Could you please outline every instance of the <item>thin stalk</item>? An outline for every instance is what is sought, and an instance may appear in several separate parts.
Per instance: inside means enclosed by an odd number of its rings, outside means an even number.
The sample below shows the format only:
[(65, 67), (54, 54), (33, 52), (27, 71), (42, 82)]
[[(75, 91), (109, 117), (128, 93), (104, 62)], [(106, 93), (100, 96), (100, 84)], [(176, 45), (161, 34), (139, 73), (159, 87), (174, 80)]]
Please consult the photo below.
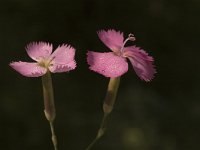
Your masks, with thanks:
[(90, 150), (97, 141), (104, 135), (106, 128), (106, 123), (108, 116), (108, 114), (104, 113), (104, 114), (100, 127), (96, 136), (94, 139), (86, 149), (86, 150)]
[(120, 77), (116, 77), (118, 78), (110, 78), (109, 85), (108, 83), (107, 93), (104, 101), (103, 108), (104, 114), (100, 127), (96, 136), (89, 146), (85, 149), (87, 150), (90, 150), (97, 141), (104, 135), (106, 128), (106, 124), (108, 117), (111, 112), (113, 108), (113, 106), (115, 102), (119, 86), (120, 82)]
[(53, 122), (50, 122), (50, 126), (52, 137), (52, 142), (54, 146), (54, 150), (58, 150), (57, 145), (57, 138), (55, 133), (54, 126)]
[(112, 110), (115, 102), (119, 86), (120, 82), (120, 77), (115, 77), (117, 78), (110, 78), (109, 84), (108, 85), (107, 92), (104, 102), (103, 107), (104, 113), (109, 113), (107, 114), (111, 113)]
[(54, 101), (54, 97), (52, 81), (51, 75), (49, 71), (44, 75), (42, 76), (43, 96), (44, 94), (44, 111), (46, 119), (49, 121), (50, 125), (51, 132), (52, 136), (52, 141), (54, 148), (54, 150), (58, 150), (57, 145), (57, 140), (54, 128), (54, 124), (53, 123), (55, 119), (56, 115), (56, 113)]

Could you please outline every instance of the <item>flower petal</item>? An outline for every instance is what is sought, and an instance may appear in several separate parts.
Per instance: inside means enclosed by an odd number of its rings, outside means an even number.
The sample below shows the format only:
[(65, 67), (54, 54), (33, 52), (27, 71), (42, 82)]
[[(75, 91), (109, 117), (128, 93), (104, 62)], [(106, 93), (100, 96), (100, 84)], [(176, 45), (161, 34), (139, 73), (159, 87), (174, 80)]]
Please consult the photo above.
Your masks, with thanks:
[(64, 72), (69, 71), (75, 69), (76, 65), (76, 63), (74, 59), (75, 53), (75, 49), (72, 47), (68, 45), (61, 45), (63, 46), (59, 46), (52, 54), (50, 58), (51, 60), (52, 58), (51, 65), (49, 68), (50, 71), (53, 72)]
[(100, 39), (104, 44), (114, 52), (119, 52), (121, 48), (123, 45), (123, 39), (124, 41), (123, 33), (119, 31), (116, 31), (112, 29), (111, 30), (105, 31), (106, 30), (102, 30), (98, 32), (97, 32)]
[(136, 73), (142, 80), (149, 81), (154, 78), (154, 73), (155, 75), (156, 71), (154, 67), (153, 62), (154, 62), (153, 57), (147, 55), (149, 54), (147, 53), (143, 50), (138, 47), (132, 46), (129, 47), (126, 47), (124, 50), (124, 54), (122, 54), (126, 57), (128, 57)]
[(53, 46), (52, 48), (52, 44), (47, 43), (43, 42), (34, 42), (29, 44), (28, 44), (26, 48), (26, 50), (29, 56), (30, 57), (34, 60), (36, 61), (40, 61), (41, 59), (48, 58), (52, 52)]
[(60, 64), (66, 64), (72, 62), (70, 61), (74, 61), (75, 51), (75, 49), (69, 45), (65, 45), (63, 44), (62, 46), (58, 46), (58, 48), (54, 51), (50, 57), (51, 58), (53, 63)]
[(33, 63), (23, 62), (19, 61), (21, 62), (14, 62), (10, 63), (10, 66), (18, 72), (24, 76), (29, 77), (38, 77), (44, 75), (47, 71), (47, 69), (39, 66), (38, 63)]
[(125, 59), (126, 58), (120, 57), (111, 52), (105, 53), (101, 53), (89, 51), (87, 54), (87, 61), (90, 66), (90, 69), (107, 77), (117, 77), (122, 75), (126, 72), (128, 71), (128, 64)]

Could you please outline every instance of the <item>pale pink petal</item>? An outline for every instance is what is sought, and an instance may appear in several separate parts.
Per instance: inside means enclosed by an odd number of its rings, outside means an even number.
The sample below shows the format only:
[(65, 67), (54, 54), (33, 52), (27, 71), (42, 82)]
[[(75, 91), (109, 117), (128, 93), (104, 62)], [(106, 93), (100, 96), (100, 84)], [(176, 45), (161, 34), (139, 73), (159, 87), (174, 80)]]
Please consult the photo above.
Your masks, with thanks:
[(156, 72), (156, 71), (153, 64), (154, 61), (152, 57), (148, 55), (145, 51), (137, 47), (133, 46), (129, 47), (126, 47), (124, 50), (124, 54), (122, 54), (126, 57), (128, 57), (136, 73), (142, 80), (149, 81), (152, 79), (153, 79), (154, 75)]
[(90, 69), (107, 77), (117, 77), (122, 75), (126, 72), (128, 71), (128, 63), (127, 63), (125, 58), (121, 57), (120, 57), (116, 55), (112, 52), (106, 53), (102, 53), (89, 51), (87, 54), (87, 61), (90, 66)]
[(76, 62), (75, 61), (71, 61), (70, 63), (63, 65), (55, 64), (50, 66), (49, 69), (52, 73), (66, 72), (72, 70), (76, 68)]
[(19, 61), (21, 62), (14, 62), (10, 63), (10, 66), (18, 72), (24, 76), (29, 77), (38, 77), (44, 75), (47, 71), (47, 69), (39, 66), (38, 63), (33, 63), (23, 62)]
[(74, 61), (75, 51), (75, 49), (69, 45), (64, 45), (64, 44), (60, 46), (58, 46), (58, 47), (52, 54), (50, 57), (51, 58), (53, 63), (58, 64), (66, 64), (72, 62), (70, 61)]
[(54, 51), (50, 57), (51, 60), (52, 58), (51, 65), (49, 68), (51, 72), (64, 72), (75, 69), (76, 65), (75, 58), (74, 60), (75, 53), (75, 49), (72, 47), (68, 45), (64, 45), (60, 46)]
[(123, 39), (124, 41), (123, 33), (119, 31), (116, 31), (112, 29), (113, 30), (107, 30), (109, 31), (102, 30), (98, 32), (97, 32), (100, 39), (104, 44), (114, 52), (119, 52), (121, 48), (123, 45)]
[(34, 60), (36, 61), (40, 61), (41, 59), (48, 58), (52, 52), (52, 44), (47, 43), (43, 42), (34, 42), (29, 44), (28, 44), (26, 48), (26, 50), (29, 56), (30, 57)]

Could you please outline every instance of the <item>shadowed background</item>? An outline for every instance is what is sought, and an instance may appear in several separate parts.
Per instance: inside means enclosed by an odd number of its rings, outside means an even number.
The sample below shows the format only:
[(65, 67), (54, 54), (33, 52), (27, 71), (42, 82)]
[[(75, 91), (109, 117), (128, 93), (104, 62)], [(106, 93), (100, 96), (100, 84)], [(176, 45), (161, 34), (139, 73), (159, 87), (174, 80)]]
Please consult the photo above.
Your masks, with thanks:
[(157, 73), (155, 78), (150, 84), (140, 80), (135, 74), (130, 64), (128, 72), (122, 78), (115, 107), (108, 123), (108, 130), (104, 137), (94, 146), (93, 150), (195, 150), (200, 149), (199, 141), (200, 137), (200, 96), (199, 92), (200, 86), (200, 67), (199, 62), (200, 48), (199, 44), (200, 26), (200, 0), (145, 0), (141, 1), (135, 0), (101, 0), (97, 1), (91, 0), (75, 0), (71, 1), (65, 0), (0, 0), (0, 7), (0, 85), (1, 89), (0, 100), (0, 148), (8, 150), (36, 150), (53, 149), (51, 142), (49, 125), (43, 114), (43, 100), (41, 78), (25, 78), (10, 68), (8, 64), (13, 61), (32, 61), (27, 55), (25, 49), (26, 44), (33, 41), (45, 41), (53, 43), (55, 49), (59, 44), (67, 43), (76, 48), (76, 54), (77, 68), (69, 73), (53, 74), (53, 78), (57, 116), (55, 123), (59, 144), (59, 149), (84, 150), (95, 136), (102, 117), (102, 104), (109, 79), (89, 70), (86, 60), (87, 50), (100, 51), (110, 51), (98, 38), (96, 32), (101, 29), (108, 29), (112, 28), (123, 31), (127, 35), (132, 32), (136, 37), (135, 44), (141, 47), (154, 57)]

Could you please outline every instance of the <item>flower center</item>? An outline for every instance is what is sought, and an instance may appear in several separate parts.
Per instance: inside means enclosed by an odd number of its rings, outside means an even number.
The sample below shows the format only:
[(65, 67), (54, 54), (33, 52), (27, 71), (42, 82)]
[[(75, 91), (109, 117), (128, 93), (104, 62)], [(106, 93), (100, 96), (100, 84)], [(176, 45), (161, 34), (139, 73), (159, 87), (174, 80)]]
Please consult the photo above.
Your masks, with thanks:
[(42, 60), (38, 62), (38, 65), (47, 69), (49, 69), (47, 68), (53, 64), (51, 64), (52, 60), (56, 57), (54, 57), (50, 59), (49, 58), (45, 59), (42, 59)]

